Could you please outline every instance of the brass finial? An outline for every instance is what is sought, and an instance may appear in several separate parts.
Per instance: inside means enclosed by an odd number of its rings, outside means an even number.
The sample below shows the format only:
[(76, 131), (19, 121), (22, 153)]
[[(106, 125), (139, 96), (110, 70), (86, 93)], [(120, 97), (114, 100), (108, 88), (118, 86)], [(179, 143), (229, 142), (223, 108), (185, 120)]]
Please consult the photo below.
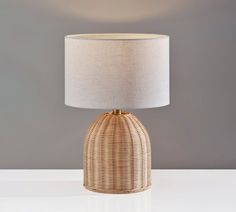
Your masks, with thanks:
[(118, 115), (122, 114), (122, 110), (120, 109), (113, 109), (112, 114), (117, 115)]

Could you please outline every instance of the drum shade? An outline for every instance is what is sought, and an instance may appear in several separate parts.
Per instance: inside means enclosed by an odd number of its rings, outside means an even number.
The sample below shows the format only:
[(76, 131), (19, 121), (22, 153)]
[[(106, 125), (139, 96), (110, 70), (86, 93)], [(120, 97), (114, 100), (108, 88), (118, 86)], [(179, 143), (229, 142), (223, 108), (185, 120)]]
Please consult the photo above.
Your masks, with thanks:
[(90, 108), (103, 109), (118, 108), (122, 109), (129, 108), (150, 108), (164, 106), (169, 104), (169, 36), (165, 35), (151, 34), (135, 34), (117, 33), (115, 34), (87, 34), (69, 35), (65, 37), (65, 104), (69, 106), (84, 108)]

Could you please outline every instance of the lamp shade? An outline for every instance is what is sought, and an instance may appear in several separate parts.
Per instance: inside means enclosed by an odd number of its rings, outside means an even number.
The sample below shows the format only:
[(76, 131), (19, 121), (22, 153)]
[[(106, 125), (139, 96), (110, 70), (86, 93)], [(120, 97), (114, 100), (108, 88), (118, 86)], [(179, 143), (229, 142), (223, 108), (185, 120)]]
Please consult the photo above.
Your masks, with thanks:
[(84, 108), (111, 109), (109, 108), (148, 108), (164, 106), (169, 104), (169, 36), (165, 35), (149, 34), (138, 34), (117, 33), (113, 34), (89, 34), (69, 35), (65, 37), (65, 104), (69, 106)]

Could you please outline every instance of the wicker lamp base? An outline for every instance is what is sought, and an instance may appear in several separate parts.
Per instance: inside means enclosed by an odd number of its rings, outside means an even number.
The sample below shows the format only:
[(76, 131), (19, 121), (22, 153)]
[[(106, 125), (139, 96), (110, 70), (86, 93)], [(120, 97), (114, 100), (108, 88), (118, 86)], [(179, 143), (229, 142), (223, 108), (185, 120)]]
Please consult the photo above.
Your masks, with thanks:
[(84, 185), (87, 189), (98, 192), (107, 193), (126, 193), (139, 192), (148, 189), (151, 184), (151, 149), (149, 137), (147, 131), (137, 118), (130, 113), (124, 113), (119, 110), (115, 110), (112, 112), (103, 114), (95, 120), (89, 129), (85, 140), (84, 149)]

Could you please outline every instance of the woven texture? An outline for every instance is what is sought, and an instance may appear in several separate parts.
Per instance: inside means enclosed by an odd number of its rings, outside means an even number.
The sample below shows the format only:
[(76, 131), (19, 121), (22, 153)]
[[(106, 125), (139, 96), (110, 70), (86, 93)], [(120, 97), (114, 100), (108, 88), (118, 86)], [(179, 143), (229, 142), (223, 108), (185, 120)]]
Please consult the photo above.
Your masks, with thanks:
[(89, 129), (85, 140), (84, 151), (84, 185), (87, 189), (99, 192), (108, 193), (127, 193), (143, 191), (151, 186), (151, 148), (148, 134), (144, 127), (136, 117), (129, 113), (124, 113), (117, 115), (110, 113), (105, 113), (96, 119)]

